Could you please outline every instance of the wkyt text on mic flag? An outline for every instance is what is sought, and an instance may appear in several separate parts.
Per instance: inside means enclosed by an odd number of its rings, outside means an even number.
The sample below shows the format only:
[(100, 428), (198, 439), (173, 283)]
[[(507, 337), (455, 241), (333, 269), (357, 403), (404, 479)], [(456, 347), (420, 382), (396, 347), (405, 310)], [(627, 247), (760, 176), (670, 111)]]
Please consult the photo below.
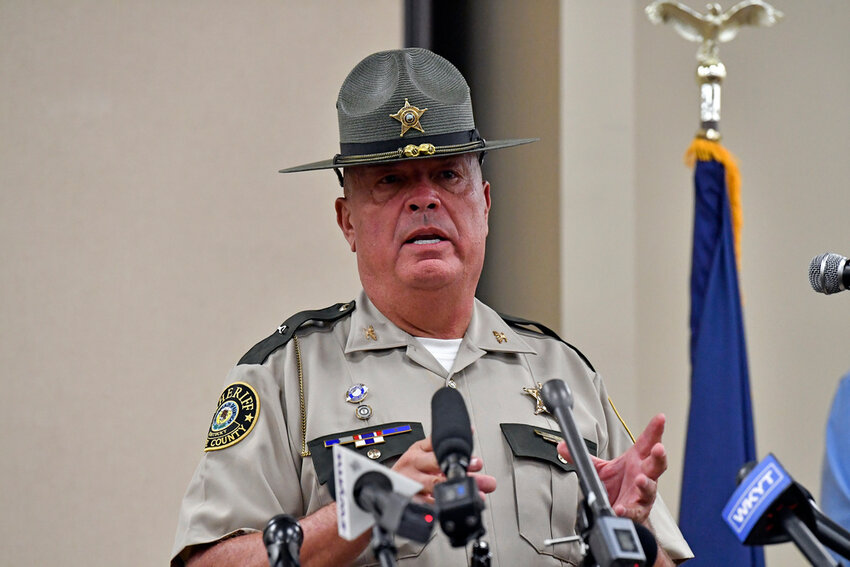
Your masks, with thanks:
[(690, 345), (691, 367), (691, 396), (679, 519), (681, 529), (695, 555), (693, 566), (713, 566), (760, 567), (765, 564), (761, 547), (744, 547), (723, 522), (722, 510), (736, 487), (736, 475), (741, 466), (756, 458), (746, 345), (738, 277), (739, 253), (737, 242), (741, 224), (740, 183), (734, 158), (717, 142), (697, 138), (687, 154), (694, 162), (695, 199), (691, 285)]

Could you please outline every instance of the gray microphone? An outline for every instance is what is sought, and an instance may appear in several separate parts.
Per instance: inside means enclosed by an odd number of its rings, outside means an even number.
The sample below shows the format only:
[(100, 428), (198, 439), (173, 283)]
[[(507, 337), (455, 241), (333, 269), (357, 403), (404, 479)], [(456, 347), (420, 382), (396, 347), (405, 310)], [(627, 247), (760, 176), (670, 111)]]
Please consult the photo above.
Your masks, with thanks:
[(812, 288), (817, 292), (827, 294), (831, 294), (848, 289), (850, 286), (850, 266), (846, 257), (833, 253), (824, 253), (812, 259), (809, 270), (809, 278)]

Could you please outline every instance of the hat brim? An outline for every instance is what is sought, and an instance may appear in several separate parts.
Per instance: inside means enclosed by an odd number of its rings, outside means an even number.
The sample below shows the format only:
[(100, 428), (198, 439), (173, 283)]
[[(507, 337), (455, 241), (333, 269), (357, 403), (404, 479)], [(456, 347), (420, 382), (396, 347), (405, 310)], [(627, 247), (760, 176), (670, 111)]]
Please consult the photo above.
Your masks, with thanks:
[(337, 168), (352, 167), (364, 165), (373, 165), (412, 160), (427, 159), (457, 155), (468, 153), (477, 153), (527, 144), (539, 141), (539, 138), (525, 138), (523, 139), (514, 139), (489, 141), (485, 140), (483, 146), (472, 149), (464, 149), (456, 151), (441, 152), (434, 155), (421, 155), (417, 157), (409, 157), (403, 156), (371, 161), (367, 163), (353, 163), (345, 164), (337, 163), (332, 159), (309, 163), (279, 170), (280, 173), (290, 173), (319, 170)]

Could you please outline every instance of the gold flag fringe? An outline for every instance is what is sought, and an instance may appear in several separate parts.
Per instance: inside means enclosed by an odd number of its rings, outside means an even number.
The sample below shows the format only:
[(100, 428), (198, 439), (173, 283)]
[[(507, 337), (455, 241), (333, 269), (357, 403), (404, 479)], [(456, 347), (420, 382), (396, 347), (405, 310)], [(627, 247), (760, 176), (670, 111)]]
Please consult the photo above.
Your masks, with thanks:
[(692, 168), (696, 165), (696, 161), (716, 161), (724, 165), (725, 171), (727, 191), (730, 204), (736, 261), (739, 274), (741, 270), (741, 233), (743, 222), (743, 217), (740, 186), (740, 175), (736, 160), (732, 154), (719, 143), (701, 138), (695, 138), (685, 155), (685, 163)]

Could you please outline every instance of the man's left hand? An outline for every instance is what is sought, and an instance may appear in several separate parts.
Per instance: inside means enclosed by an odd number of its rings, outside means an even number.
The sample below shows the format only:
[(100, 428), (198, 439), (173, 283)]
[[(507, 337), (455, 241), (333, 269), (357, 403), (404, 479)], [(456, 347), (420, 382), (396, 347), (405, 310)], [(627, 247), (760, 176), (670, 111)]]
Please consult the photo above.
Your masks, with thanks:
[[(610, 502), (615, 514), (646, 524), (657, 493), (657, 480), (667, 468), (667, 458), (666, 451), (661, 441), (666, 419), (663, 414), (657, 414), (637, 439), (634, 445), (621, 455), (611, 461), (590, 457), (608, 494)], [(572, 462), (571, 456), (565, 442), (561, 441), (558, 446), (559, 453)]]

